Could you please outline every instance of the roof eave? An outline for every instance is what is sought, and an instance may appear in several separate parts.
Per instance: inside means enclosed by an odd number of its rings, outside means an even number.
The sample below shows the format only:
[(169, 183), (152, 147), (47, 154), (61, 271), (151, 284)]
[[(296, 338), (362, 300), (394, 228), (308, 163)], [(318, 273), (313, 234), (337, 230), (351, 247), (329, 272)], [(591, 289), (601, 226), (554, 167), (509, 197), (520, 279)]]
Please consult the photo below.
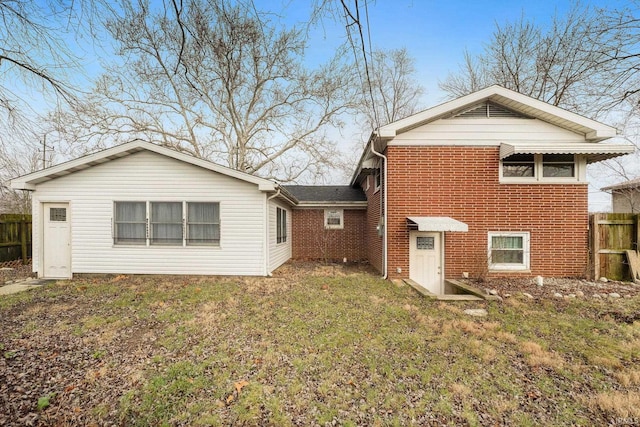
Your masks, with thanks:
[(39, 183), (64, 176), (103, 163), (145, 150), (153, 152), (218, 173), (257, 185), (260, 191), (268, 192), (276, 190), (277, 184), (272, 181), (229, 168), (164, 147), (152, 143), (139, 140), (136, 140), (77, 158), (49, 168), (18, 177), (11, 181), (11, 187), (15, 189), (22, 189), (35, 190), (35, 186)]

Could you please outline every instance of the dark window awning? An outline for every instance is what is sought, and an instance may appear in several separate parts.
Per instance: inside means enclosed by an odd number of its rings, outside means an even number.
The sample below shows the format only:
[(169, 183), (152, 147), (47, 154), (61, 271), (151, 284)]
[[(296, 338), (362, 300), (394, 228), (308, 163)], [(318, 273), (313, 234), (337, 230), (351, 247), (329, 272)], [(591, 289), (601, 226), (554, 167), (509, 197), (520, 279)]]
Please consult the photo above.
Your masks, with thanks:
[(420, 231), (444, 232), (449, 231), (468, 232), (468, 228), (467, 224), (449, 217), (407, 217), (407, 225), (411, 228)]
[(553, 143), (534, 141), (535, 142), (517, 141), (518, 142), (502, 143), (500, 146), (500, 158), (503, 159), (515, 154), (574, 154), (585, 155), (588, 163), (592, 163), (624, 155), (633, 153), (635, 149), (634, 145), (626, 144), (583, 143), (573, 142)]

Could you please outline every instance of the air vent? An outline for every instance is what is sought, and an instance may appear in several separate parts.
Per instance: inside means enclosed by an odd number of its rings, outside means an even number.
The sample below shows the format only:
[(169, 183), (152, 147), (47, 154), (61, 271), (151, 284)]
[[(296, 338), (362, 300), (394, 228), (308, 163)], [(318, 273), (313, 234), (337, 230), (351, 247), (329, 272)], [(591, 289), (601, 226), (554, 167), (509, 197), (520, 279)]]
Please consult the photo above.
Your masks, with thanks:
[(488, 102), (478, 105), (453, 116), (453, 118), (527, 118), (527, 117), (517, 112), (496, 104)]

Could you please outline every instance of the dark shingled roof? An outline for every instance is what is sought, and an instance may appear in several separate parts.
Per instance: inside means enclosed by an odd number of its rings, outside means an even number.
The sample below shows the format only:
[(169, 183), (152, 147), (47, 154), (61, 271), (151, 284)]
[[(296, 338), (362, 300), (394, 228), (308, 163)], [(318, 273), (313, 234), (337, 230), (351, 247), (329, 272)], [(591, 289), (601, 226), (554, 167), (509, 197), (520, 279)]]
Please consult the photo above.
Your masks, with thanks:
[(362, 189), (349, 186), (325, 186), (303, 185), (283, 185), (284, 188), (301, 202), (366, 202), (366, 197)]

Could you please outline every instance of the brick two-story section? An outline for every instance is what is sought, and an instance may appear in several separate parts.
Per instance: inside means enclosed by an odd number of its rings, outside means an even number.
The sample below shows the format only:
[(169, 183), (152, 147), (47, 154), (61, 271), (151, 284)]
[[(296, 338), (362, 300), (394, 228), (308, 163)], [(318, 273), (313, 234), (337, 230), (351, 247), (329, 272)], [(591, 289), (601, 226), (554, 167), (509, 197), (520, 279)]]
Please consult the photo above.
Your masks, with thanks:
[[(582, 277), (587, 273), (588, 253), (588, 186), (586, 168), (588, 164), (633, 152), (633, 147), (600, 143), (617, 135), (614, 128), (498, 86), (492, 86), (382, 127), (372, 133), (351, 181), (351, 187), (363, 190), (368, 206), (352, 224), (358, 229), (341, 231), (352, 243), (355, 236), (361, 236), (361, 254), (387, 278), (410, 278), (435, 294), (444, 293), (444, 278), (506, 276), (504, 275)], [(297, 212), (294, 207), (294, 230), (293, 257), (310, 258), (319, 257), (306, 242), (318, 237), (323, 217), (318, 211), (312, 221), (310, 212)], [(295, 224), (299, 218), (305, 225)]]

